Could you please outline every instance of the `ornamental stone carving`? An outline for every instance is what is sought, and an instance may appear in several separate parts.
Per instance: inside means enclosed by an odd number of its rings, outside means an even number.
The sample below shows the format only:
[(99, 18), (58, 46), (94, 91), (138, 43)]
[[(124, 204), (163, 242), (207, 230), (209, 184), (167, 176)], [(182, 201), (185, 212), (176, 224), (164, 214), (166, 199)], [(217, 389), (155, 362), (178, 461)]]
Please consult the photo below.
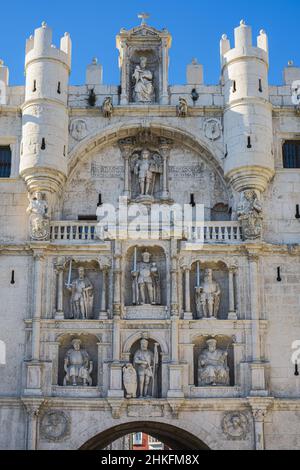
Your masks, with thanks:
[(71, 293), (71, 318), (78, 320), (88, 319), (92, 316), (94, 300), (94, 288), (92, 284), (89, 280), (85, 275), (85, 270), (82, 266), (78, 268), (78, 278), (71, 282), (71, 264), (68, 283), (66, 287)]
[(64, 369), (66, 373), (63, 385), (65, 386), (69, 385), (74, 386), (92, 386), (92, 381), (91, 374), (93, 370), (93, 363), (94, 362), (90, 361), (89, 355), (85, 349), (81, 349), (81, 339), (73, 339), (72, 344), (73, 348), (68, 351), (64, 360)]
[(110, 97), (106, 97), (104, 100), (102, 107), (103, 116), (107, 118), (109, 118), (112, 116), (113, 112), (113, 107), (112, 98)]
[(50, 219), (48, 215), (48, 205), (45, 194), (39, 191), (37, 191), (30, 200), (29, 205), (27, 209), (27, 213), (29, 214), (29, 220), (30, 236), (32, 240), (41, 241), (49, 239), (50, 235)]
[(126, 393), (126, 398), (128, 399), (137, 397), (137, 385), (138, 387), (137, 378), (137, 373), (135, 369), (132, 364), (127, 364), (127, 365), (123, 367), (123, 381)]
[(204, 125), (204, 131), (205, 135), (208, 139), (213, 141), (218, 139), (221, 137), (222, 133), (222, 127), (220, 121), (216, 119), (207, 119)]
[(153, 75), (151, 71), (147, 69), (147, 57), (140, 57), (140, 64), (136, 66), (133, 76), (134, 90), (133, 96), (134, 102), (139, 103), (150, 103), (153, 101), (154, 93)]
[(42, 438), (49, 441), (58, 442), (62, 440), (68, 436), (70, 432), (70, 419), (68, 415), (62, 411), (58, 411), (54, 410), (52, 411), (48, 411), (42, 416), (40, 426), (40, 433)]
[(73, 138), (77, 141), (81, 141), (82, 140), (87, 136), (88, 133), (87, 122), (81, 119), (77, 119), (77, 120), (72, 121), (70, 128), (70, 133)]
[(212, 269), (206, 269), (204, 278), (204, 282), (202, 286), (197, 285), (195, 289), (195, 295), (197, 315), (198, 318), (208, 318), (213, 319), (217, 318), (218, 313), (220, 305), (220, 301), (221, 291), (219, 284), (213, 280), (213, 273)]
[(177, 116), (180, 117), (187, 117), (188, 113), (188, 106), (187, 101), (183, 98), (180, 97), (179, 99), (179, 103), (177, 107)]
[(207, 348), (199, 355), (198, 366), (198, 386), (230, 386), (228, 359), (228, 352), (217, 348), (217, 341), (214, 339), (210, 339), (206, 342)]
[(259, 239), (262, 234), (263, 223), (262, 206), (255, 191), (253, 190), (246, 190), (241, 194), (241, 198), (240, 203), (237, 210), (238, 220), (241, 222), (243, 235), (244, 240), (252, 240)]
[(249, 420), (247, 416), (243, 413), (239, 412), (229, 412), (224, 415), (222, 422), (222, 429), (228, 440), (245, 440), (248, 434), (250, 429)]
[(133, 305), (161, 305), (161, 296), (160, 275), (156, 262), (151, 263), (151, 254), (147, 251), (143, 252), (141, 262), (137, 264), (137, 250), (135, 249), (132, 277), (132, 291)]

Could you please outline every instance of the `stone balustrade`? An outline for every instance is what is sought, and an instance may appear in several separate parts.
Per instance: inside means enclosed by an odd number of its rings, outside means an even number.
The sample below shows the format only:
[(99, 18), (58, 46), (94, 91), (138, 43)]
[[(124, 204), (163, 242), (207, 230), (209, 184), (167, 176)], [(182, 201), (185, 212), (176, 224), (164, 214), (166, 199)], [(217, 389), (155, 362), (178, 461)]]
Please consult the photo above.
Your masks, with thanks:
[[(58, 221), (51, 222), (50, 238), (51, 242), (76, 242), (83, 243), (96, 242), (103, 239), (104, 232), (101, 228), (97, 226), (97, 222)], [(198, 239), (204, 241), (204, 243), (239, 243), (243, 241), (242, 230), (239, 222), (235, 221), (222, 221), (218, 222), (205, 222), (203, 227), (198, 228)], [(173, 237), (157, 230), (157, 238), (168, 239)], [(195, 235), (193, 233), (191, 242), (195, 239)], [(151, 238), (154, 239), (153, 232), (151, 234)], [(113, 231), (109, 230), (111, 234)]]

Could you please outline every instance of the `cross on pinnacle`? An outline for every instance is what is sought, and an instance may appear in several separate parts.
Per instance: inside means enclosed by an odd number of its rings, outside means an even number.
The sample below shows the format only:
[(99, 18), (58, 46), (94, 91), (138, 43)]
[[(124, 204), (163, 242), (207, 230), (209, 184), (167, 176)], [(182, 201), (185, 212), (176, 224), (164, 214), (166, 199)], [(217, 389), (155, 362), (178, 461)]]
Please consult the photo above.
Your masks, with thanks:
[(146, 13), (140, 13), (142, 14), (138, 14), (138, 18), (142, 20), (141, 23), (141, 25), (145, 25), (146, 23), (146, 19), (150, 18), (150, 15)]

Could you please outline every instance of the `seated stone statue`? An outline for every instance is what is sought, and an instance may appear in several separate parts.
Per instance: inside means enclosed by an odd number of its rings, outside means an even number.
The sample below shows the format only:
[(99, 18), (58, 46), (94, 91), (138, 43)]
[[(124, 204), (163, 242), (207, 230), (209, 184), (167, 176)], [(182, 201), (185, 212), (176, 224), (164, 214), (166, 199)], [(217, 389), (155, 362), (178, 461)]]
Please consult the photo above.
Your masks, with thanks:
[(238, 207), (237, 213), (239, 222), (241, 222), (244, 240), (254, 240), (261, 237), (262, 234), (263, 224), (262, 206), (254, 190), (245, 190), (241, 195), (241, 201)]
[(230, 384), (228, 362), (227, 364), (228, 353), (223, 351), (224, 350), (217, 349), (217, 341), (214, 339), (210, 339), (206, 342), (207, 348), (200, 354), (198, 362), (198, 386), (229, 386)]
[(75, 338), (72, 342), (73, 349), (70, 349), (67, 353), (64, 362), (64, 369), (66, 374), (63, 385), (66, 386), (69, 384), (73, 386), (79, 386), (77, 385), (88, 386), (92, 386), (92, 380), (91, 375), (93, 368), (93, 362), (89, 360), (89, 355), (85, 349), (81, 349), (81, 340)]

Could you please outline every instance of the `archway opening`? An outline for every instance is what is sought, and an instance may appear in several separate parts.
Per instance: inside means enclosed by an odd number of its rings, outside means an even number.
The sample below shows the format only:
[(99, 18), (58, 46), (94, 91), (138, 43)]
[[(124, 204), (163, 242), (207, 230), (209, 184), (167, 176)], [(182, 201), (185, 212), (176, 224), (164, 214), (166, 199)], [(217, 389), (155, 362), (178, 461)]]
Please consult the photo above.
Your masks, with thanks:
[(140, 433), (144, 433), (149, 435), (161, 442), (171, 449), (174, 450), (209, 450), (208, 446), (196, 436), (178, 427), (164, 423), (158, 422), (152, 422), (142, 421), (140, 422), (135, 422), (127, 423), (110, 428), (95, 436), (83, 445), (79, 450), (102, 450), (107, 448), (114, 442), (123, 437), (129, 434)]

